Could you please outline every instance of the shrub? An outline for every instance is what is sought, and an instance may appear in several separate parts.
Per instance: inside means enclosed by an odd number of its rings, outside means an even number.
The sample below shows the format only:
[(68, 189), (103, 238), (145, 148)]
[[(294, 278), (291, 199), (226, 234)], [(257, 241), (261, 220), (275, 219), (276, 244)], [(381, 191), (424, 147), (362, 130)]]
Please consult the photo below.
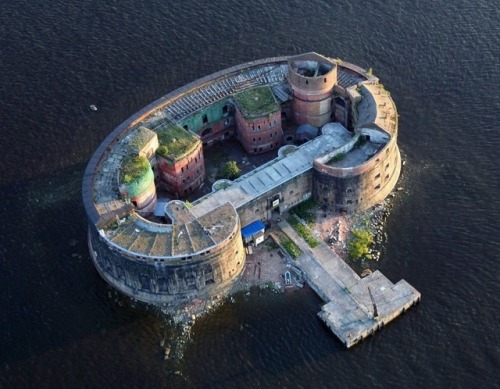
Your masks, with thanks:
[(239, 167), (238, 166), (236, 161), (229, 161), (225, 164), (224, 173), (224, 177), (231, 180), (236, 178), (240, 175), (241, 171)]
[(166, 146), (162, 145), (161, 147), (160, 145), (156, 151), (159, 155), (165, 156), (168, 155), (168, 148)]
[(371, 259), (370, 250), (370, 246), (374, 241), (374, 236), (370, 231), (357, 229), (353, 229), (351, 232), (352, 236), (348, 243), (348, 254), (350, 258), (355, 260), (359, 259), (363, 257)]

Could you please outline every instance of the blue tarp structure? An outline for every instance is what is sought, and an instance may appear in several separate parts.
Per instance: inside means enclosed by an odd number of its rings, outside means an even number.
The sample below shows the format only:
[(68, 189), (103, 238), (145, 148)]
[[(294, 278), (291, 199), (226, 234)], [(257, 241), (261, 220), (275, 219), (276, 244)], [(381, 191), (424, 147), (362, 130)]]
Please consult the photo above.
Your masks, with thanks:
[(259, 232), (264, 232), (265, 228), (265, 226), (263, 222), (259, 220), (258, 220), (242, 228), (241, 233), (245, 241), (246, 240), (250, 238), (254, 235)]

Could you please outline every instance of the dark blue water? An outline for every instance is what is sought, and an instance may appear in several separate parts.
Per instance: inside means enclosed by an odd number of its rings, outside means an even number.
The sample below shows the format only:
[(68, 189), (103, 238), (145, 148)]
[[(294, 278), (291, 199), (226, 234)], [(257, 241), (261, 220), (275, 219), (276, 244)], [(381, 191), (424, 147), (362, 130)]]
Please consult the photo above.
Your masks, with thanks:
[[(234, 2), (218, 0), (205, 4), (193, 1), (112, 1), (83, 0), (23, 1), (3, 1), (0, 14), (0, 216), (0, 387), (181, 387), (185, 388), (280, 387), (499, 387), (499, 253), (498, 230), (500, 214), (499, 110), (500, 7), (492, 1), (404, 1), (400, 2), (260, 1)], [(131, 306), (111, 292), (92, 267), (86, 244), (86, 222), (80, 194), (82, 171), (93, 150), (115, 126), (146, 104), (191, 80), (242, 62), (275, 55), (297, 54), (311, 50), (373, 69), (395, 99), (400, 116), (399, 142), (406, 164), (387, 227), (388, 239), (377, 267), (394, 282), (404, 277), (422, 293), (423, 302), (374, 337), (347, 351), (315, 316), (322, 302), (308, 288), (292, 294), (239, 296), (196, 323), (191, 334), (183, 334), (152, 308)], [(171, 345), (176, 358), (164, 361), (162, 344)], [(87, 108), (90, 103), (100, 108), (96, 113)]]

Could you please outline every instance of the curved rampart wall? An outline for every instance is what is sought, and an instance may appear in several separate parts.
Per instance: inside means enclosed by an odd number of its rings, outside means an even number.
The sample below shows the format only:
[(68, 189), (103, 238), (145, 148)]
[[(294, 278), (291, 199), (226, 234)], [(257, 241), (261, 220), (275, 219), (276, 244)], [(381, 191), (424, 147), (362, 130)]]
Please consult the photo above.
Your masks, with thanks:
[(400, 153), (395, 138), (391, 138), (384, 148), (366, 162), (356, 167), (344, 168), (326, 165), (318, 160), (314, 161), (313, 198), (322, 205), (340, 211), (356, 212), (364, 210), (382, 201), (394, 188), (400, 175), (401, 163)]
[(208, 297), (221, 293), (240, 275), (244, 268), (245, 258), (245, 253), (241, 236), (239, 223), (237, 223), (231, 235), (221, 243), (209, 249), (186, 257), (176, 258), (157, 258), (137, 256), (123, 250), (116, 246), (111, 246), (98, 232), (95, 228), (89, 227), (89, 247), (95, 266), (102, 277), (116, 289), (133, 298), (150, 303), (169, 304), (196, 297)]

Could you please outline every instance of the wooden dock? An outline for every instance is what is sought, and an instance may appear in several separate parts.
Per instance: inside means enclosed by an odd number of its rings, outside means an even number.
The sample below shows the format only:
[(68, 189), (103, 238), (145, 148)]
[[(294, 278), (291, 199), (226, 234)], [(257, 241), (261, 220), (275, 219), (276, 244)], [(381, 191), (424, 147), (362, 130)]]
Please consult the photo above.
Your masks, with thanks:
[(296, 261), (299, 268), (305, 273), (305, 277), (308, 283), (312, 288), (326, 303), (318, 315), (341, 341), (349, 348), (374, 333), (395, 318), (420, 301), (422, 295), (403, 279), (394, 284), (383, 275), (379, 270), (362, 279), (334, 252), (324, 242), (312, 249), (307, 244), (286, 221), (281, 221), (279, 225), (283, 232), (287, 235), (299, 246), (303, 253)]

